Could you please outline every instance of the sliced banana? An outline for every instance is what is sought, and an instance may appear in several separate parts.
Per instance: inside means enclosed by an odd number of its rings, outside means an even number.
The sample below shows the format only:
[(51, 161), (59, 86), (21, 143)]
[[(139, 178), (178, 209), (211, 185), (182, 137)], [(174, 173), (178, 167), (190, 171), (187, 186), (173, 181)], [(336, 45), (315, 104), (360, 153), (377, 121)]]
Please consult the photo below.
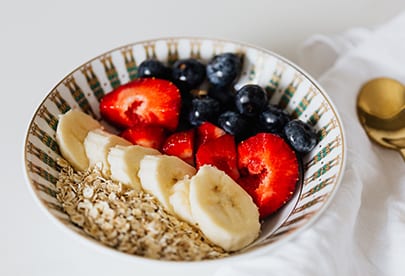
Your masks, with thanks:
[(196, 171), (194, 167), (191, 166), (179, 158), (174, 156), (162, 155), (147, 155), (140, 161), (140, 168), (138, 173), (143, 189), (149, 192), (156, 197), (167, 210), (174, 212), (169, 200), (172, 188), (178, 181), (183, 179), (186, 177), (190, 177), (194, 175)]
[(83, 112), (75, 109), (70, 109), (67, 113), (60, 115), (56, 131), (56, 140), (59, 146), (62, 156), (72, 165), (75, 170), (81, 171), (87, 169), (90, 164), (84, 149), (83, 143), (89, 131), (99, 128), (101, 128), (101, 124), (90, 116)]
[(111, 148), (117, 145), (129, 146), (132, 145), (130, 142), (116, 135), (107, 132), (101, 129), (94, 129), (88, 133), (84, 141), (84, 146), (85, 152), (89, 161), (89, 166), (92, 167), (101, 162), (102, 168), (102, 173), (106, 176), (110, 176), (110, 167), (107, 158), (110, 148)]
[(249, 244), (258, 237), (260, 229), (259, 214), (258, 209), (249, 195), (231, 178), (222, 171), (212, 166), (204, 165), (199, 170), (195, 176), (191, 178), (189, 197), (192, 215), (201, 231), (205, 234), (207, 238), (227, 251), (235, 251), (241, 249)]
[(193, 217), (191, 212), (191, 208), (189, 198), (190, 179), (187, 177), (182, 180), (180, 180), (172, 187), (171, 194), (169, 198), (170, 205), (171, 205), (174, 213), (181, 219), (191, 224), (195, 224), (195, 221)]
[(111, 177), (114, 180), (119, 181), (124, 184), (132, 186), (134, 189), (139, 190), (141, 189), (141, 185), (138, 173), (140, 165), (140, 161), (144, 158), (145, 155), (160, 155), (160, 152), (158, 150), (137, 145), (127, 146), (118, 145), (111, 148), (108, 154), (107, 159), (110, 167)]

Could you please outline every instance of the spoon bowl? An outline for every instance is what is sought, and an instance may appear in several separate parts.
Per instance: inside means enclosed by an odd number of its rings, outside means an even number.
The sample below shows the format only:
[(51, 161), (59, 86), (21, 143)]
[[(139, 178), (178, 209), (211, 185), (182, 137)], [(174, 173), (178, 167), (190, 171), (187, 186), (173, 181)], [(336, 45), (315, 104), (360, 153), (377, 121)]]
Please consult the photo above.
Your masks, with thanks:
[(384, 147), (399, 151), (405, 161), (405, 87), (399, 82), (395, 80), (387, 78), (377, 78), (369, 81), (362, 86), (358, 95), (357, 102), (357, 113), (361, 124), (371, 139), (375, 142)]

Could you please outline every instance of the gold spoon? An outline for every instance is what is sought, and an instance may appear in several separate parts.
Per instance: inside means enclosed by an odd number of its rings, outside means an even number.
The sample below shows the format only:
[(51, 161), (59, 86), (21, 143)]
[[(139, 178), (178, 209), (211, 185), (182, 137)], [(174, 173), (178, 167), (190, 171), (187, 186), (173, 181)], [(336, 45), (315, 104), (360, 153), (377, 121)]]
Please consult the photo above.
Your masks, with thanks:
[(358, 95), (357, 102), (357, 112), (360, 122), (370, 138), (375, 142), (385, 147), (399, 151), (405, 162), (405, 87), (399, 82), (395, 80), (387, 78), (377, 78), (369, 81), (362, 86)]

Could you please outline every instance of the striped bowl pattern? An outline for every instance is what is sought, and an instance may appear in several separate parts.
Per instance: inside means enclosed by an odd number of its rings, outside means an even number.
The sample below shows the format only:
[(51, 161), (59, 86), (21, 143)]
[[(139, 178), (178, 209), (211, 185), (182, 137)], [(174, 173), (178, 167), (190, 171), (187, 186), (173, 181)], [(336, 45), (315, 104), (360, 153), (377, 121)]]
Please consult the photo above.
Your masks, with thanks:
[(46, 97), (40, 105), (34, 115), (28, 129), (25, 144), (25, 170), (29, 185), (40, 202), (56, 221), (84, 237), (98, 243), (87, 236), (79, 227), (72, 223), (56, 198), (56, 190), (55, 186), (58, 176), (58, 168), (56, 161), (60, 154), (55, 138), (55, 132), (58, 121), (58, 115), (66, 112), (72, 108), (77, 108), (101, 120), (98, 107), (101, 97), (120, 85), (128, 82), (136, 77), (138, 65), (144, 60), (153, 57), (170, 64), (179, 59), (193, 57), (206, 61), (216, 54), (224, 52), (236, 52), (244, 55), (244, 68), (236, 88), (248, 83), (258, 84), (265, 88), (270, 97), (270, 102), (282, 106), (294, 116), (309, 123), (317, 130), (320, 140), (315, 149), (303, 159), (303, 179), (292, 200), (275, 215), (263, 222), (261, 235), (258, 240), (243, 251), (252, 253), (263, 252), (292, 237), (312, 222), (323, 212), (335, 193), (342, 177), (345, 155), (344, 135), (342, 125), (336, 110), (325, 92), (302, 70), (287, 60), (269, 51), (244, 44), (214, 39), (192, 38), (167, 38), (134, 43), (115, 49), (95, 58), (84, 64), (65, 77)]

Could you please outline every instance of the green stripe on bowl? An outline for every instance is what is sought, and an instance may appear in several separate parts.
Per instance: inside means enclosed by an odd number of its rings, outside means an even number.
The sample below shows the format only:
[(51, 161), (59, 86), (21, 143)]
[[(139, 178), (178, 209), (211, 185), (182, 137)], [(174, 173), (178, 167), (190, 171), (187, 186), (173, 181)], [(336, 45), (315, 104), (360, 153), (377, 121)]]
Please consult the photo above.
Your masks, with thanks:
[(38, 138), (42, 143), (53, 151), (58, 154), (60, 154), (59, 148), (57, 142), (45, 131), (40, 128), (39, 127), (36, 123), (33, 123), (29, 131), (31, 135), (32, 135)]
[(100, 101), (101, 99), (105, 94), (105, 92), (101, 85), (100, 81), (99, 80), (95, 74), (92, 66), (91, 63), (89, 63), (85, 65), (80, 69), (81, 72), (85, 77), (88, 84), (97, 100)]
[(118, 78), (119, 75), (115, 66), (112, 60), (112, 56), (108, 54), (100, 58), (100, 62), (101, 62), (104, 68), (106, 74), (110, 83), (113, 88), (114, 89), (121, 85), (121, 83), (119, 77)]

